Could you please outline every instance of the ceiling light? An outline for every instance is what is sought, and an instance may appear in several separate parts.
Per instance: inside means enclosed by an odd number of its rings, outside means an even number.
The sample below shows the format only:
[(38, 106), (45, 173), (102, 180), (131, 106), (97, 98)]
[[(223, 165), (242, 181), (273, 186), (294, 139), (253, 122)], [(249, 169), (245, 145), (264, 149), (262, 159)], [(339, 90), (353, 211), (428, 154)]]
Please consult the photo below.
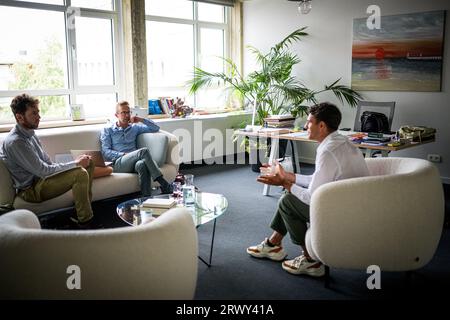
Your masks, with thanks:
[(312, 5), (312, 0), (289, 0), (287, 1), (292, 1), (299, 2), (298, 9), (299, 12), (303, 14), (307, 14), (311, 11)]

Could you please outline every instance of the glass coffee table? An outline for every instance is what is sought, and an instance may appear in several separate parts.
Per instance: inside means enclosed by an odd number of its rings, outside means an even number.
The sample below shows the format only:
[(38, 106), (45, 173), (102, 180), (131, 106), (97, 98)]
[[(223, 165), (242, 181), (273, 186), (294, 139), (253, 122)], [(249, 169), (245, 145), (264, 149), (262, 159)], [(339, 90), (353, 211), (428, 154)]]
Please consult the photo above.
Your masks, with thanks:
[[(199, 256), (199, 259), (209, 267), (211, 266), (212, 257), (216, 224), (216, 219), (224, 213), (225, 213), (228, 207), (228, 201), (223, 195), (203, 192), (196, 192), (195, 205), (185, 207), (190, 210), (194, 223), (197, 228), (213, 220), (213, 227), (209, 258), (208, 262)], [(124, 222), (132, 226), (136, 226), (147, 223), (152, 221), (169, 209), (162, 209), (143, 207), (142, 203), (151, 197), (145, 197), (143, 198), (137, 198), (123, 202), (117, 205), (117, 214)], [(170, 195), (157, 195), (153, 198), (166, 198), (173, 197)], [(184, 207), (182, 203), (182, 199), (178, 198), (179, 203), (175, 207)]]

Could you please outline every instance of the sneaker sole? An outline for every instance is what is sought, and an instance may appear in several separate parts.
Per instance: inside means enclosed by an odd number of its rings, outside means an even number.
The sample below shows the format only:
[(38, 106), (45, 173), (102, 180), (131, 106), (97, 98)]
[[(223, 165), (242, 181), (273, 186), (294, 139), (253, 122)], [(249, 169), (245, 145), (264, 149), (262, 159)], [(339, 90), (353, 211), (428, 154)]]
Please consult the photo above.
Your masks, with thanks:
[(247, 253), (252, 256), (256, 258), (266, 258), (275, 261), (280, 261), (284, 260), (287, 256), (287, 254), (283, 254), (282, 256), (276, 257), (262, 253), (255, 252), (248, 249), (247, 248)]
[(299, 271), (292, 269), (288, 267), (283, 264), (282, 263), (282, 268), (289, 273), (296, 275), (306, 275), (314, 277), (321, 277), (325, 276), (325, 272), (323, 269), (323, 272), (319, 273), (311, 273), (303, 271)]

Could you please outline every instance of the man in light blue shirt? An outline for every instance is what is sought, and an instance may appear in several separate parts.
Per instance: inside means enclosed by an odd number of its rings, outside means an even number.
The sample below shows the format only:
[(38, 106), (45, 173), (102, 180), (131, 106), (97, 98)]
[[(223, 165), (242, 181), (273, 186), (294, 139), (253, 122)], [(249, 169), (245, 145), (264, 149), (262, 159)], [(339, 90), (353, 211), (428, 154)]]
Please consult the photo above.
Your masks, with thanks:
[(125, 101), (121, 101), (116, 106), (116, 111), (115, 115), (118, 121), (112, 125), (103, 129), (101, 136), (102, 153), (105, 159), (113, 162), (113, 172), (128, 173), (136, 172), (138, 175), (142, 196), (151, 196), (151, 179), (158, 182), (161, 187), (161, 193), (172, 193), (172, 187), (164, 178), (158, 166), (152, 158), (148, 148), (137, 149), (137, 136), (143, 133), (159, 132), (159, 126), (149, 119), (145, 119), (137, 116), (131, 116), (129, 103)]

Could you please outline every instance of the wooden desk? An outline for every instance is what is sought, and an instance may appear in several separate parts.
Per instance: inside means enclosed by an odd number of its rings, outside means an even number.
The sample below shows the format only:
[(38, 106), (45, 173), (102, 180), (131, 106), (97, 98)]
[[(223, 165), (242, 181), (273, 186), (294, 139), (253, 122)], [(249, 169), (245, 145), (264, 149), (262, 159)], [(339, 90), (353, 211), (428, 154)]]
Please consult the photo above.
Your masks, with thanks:
[[(368, 145), (358, 143), (354, 143), (354, 145), (361, 149), (364, 154), (366, 158), (370, 158), (375, 151), (380, 151), (383, 157), (387, 157), (390, 151), (397, 151), (413, 147), (435, 141), (435, 139), (425, 141), (409, 143), (394, 147), (389, 146), (385, 145), (380, 146)], [(293, 133), (278, 135), (278, 139), (283, 139), (299, 141), (303, 141), (312, 142), (307, 136), (307, 131), (300, 131), (296, 137), (297, 133)], [(355, 133), (351, 131), (344, 131), (338, 130), (339, 133), (345, 136), (349, 136)]]
[[(309, 139), (306, 131), (301, 131), (282, 134), (278, 134), (275, 132), (248, 132), (239, 130), (234, 133), (241, 136), (255, 137), (256, 138), (272, 138), (271, 150), (269, 158), (269, 163), (271, 163), (278, 158), (279, 146), (279, 139), (317, 143), (316, 141)], [(366, 158), (371, 158), (374, 153), (380, 150), (382, 157), (387, 157), (389, 152), (393, 151), (397, 151), (421, 145), (435, 141), (435, 139), (425, 141), (409, 143), (394, 147), (386, 146), (377, 146), (354, 143), (354, 145), (361, 149)], [(297, 144), (293, 142), (293, 153), (292, 157), (294, 173), (300, 173), (299, 166), (297, 162), (299, 158)], [(270, 185), (264, 185), (263, 195), (268, 195), (270, 190)], [(339, 131), (339, 133), (345, 136), (349, 136), (355, 133), (351, 131)]]

